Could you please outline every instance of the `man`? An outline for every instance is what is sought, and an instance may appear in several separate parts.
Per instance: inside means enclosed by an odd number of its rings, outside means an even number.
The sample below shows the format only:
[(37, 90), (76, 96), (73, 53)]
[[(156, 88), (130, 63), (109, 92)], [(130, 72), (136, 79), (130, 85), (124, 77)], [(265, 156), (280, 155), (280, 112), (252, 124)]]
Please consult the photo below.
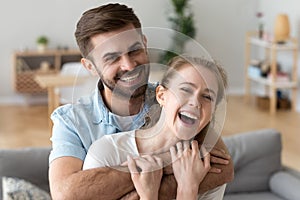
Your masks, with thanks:
[[(73, 105), (66, 105), (56, 109), (52, 115), (52, 119), (54, 123), (52, 139), (53, 147), (49, 160), (50, 164), (49, 175), (51, 195), (53, 199), (119, 199), (134, 190), (130, 174), (109, 168), (100, 168), (82, 171), (83, 162), (90, 144), (105, 134), (110, 134), (122, 131), (137, 129), (147, 124), (150, 110), (155, 101), (155, 85), (147, 84), (149, 72), (146, 36), (142, 35), (140, 22), (131, 9), (124, 5), (116, 4), (110, 4), (89, 10), (83, 14), (77, 25), (75, 34), (77, 42), (83, 57), (81, 62), (91, 73), (99, 75), (101, 80), (93, 94), (88, 98), (81, 99), (79, 104)], [(211, 162), (215, 163), (213, 173), (209, 173), (200, 187), (200, 192), (204, 192), (224, 184), (233, 179), (233, 166), (229, 156), (225, 153), (226, 147), (220, 139), (215, 146), (220, 150), (215, 149), (211, 152), (212, 156)], [(165, 175), (161, 184), (160, 197), (167, 199), (174, 198), (176, 193), (176, 182), (173, 175)]]

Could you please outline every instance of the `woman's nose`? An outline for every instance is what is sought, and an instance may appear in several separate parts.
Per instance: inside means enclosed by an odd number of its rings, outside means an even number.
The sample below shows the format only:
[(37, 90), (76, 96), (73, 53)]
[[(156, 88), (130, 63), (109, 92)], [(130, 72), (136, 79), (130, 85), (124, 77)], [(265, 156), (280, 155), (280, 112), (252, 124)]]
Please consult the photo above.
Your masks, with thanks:
[(192, 96), (190, 99), (189, 104), (190, 106), (198, 108), (201, 108), (201, 103), (198, 97), (196, 97)]

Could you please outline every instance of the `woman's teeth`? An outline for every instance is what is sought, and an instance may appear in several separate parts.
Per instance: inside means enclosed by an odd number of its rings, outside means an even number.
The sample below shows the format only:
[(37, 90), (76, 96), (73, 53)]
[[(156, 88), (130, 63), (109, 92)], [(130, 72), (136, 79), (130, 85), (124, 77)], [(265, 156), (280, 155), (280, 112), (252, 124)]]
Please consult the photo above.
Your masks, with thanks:
[(184, 112), (180, 112), (180, 114), (192, 119), (195, 119), (196, 121), (197, 118), (198, 117), (190, 113), (183, 111)]
[(191, 124), (191, 125), (195, 123), (198, 118), (196, 118), (198, 117), (190, 113), (186, 112), (182, 111), (184, 112), (180, 112), (179, 115), (180, 118), (184, 123)]

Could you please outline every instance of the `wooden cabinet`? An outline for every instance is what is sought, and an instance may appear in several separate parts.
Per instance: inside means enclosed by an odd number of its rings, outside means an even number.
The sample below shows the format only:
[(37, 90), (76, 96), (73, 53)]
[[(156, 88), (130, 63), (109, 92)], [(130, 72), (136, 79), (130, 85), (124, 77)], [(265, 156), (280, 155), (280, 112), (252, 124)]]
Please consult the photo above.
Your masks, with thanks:
[[(272, 114), (276, 113), (277, 99), (277, 90), (282, 89), (286, 89), (290, 90), (291, 94), (291, 100), (292, 108), (294, 109), (296, 108), (297, 92), (297, 76), (298, 78), (297, 70), (297, 64), (298, 44), (297, 39), (291, 38), (283, 44), (279, 44), (275, 42), (266, 41), (258, 38), (258, 34), (255, 32), (248, 32), (246, 38), (245, 64), (245, 86), (246, 100), (250, 98), (251, 81), (254, 81), (265, 86), (269, 91), (270, 97), (270, 113)], [(251, 55), (253, 50), (252, 47), (255, 46), (264, 49), (265, 54), (265, 58), (269, 61), (270, 65), (270, 73), (269, 71), (270, 78), (260, 77), (256, 76), (254, 77), (249, 74), (249, 68), (252, 60)], [(290, 55), (289, 57), (292, 61), (292, 66), (290, 70), (290, 76), (288, 81), (281, 81), (277, 80), (277, 55), (280, 51), (289, 51)]]
[(54, 74), (59, 73), (63, 64), (69, 62), (79, 62), (81, 58), (81, 53), (77, 50), (53, 50), (49, 49), (42, 52), (38, 51), (28, 51), (14, 52), (13, 55), (14, 86), (16, 92), (27, 94), (31, 94), (42, 93), (46, 92), (46, 89), (42, 88), (36, 83), (34, 79), (36, 75), (41, 74)]

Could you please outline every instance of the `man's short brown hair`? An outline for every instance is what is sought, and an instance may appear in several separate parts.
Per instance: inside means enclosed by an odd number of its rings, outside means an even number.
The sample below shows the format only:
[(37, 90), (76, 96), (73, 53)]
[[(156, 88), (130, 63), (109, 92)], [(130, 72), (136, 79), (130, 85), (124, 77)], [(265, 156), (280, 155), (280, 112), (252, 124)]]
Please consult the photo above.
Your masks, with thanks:
[(86, 57), (93, 47), (90, 41), (91, 37), (97, 34), (105, 33), (117, 30), (122, 28), (132, 23), (135, 28), (141, 28), (141, 24), (138, 18), (133, 11), (133, 9), (121, 4), (115, 3), (117, 4), (109, 4), (100, 6), (89, 10), (83, 13), (83, 14), (79, 21), (78, 21), (75, 33), (76, 40), (80, 50), (83, 57)]

